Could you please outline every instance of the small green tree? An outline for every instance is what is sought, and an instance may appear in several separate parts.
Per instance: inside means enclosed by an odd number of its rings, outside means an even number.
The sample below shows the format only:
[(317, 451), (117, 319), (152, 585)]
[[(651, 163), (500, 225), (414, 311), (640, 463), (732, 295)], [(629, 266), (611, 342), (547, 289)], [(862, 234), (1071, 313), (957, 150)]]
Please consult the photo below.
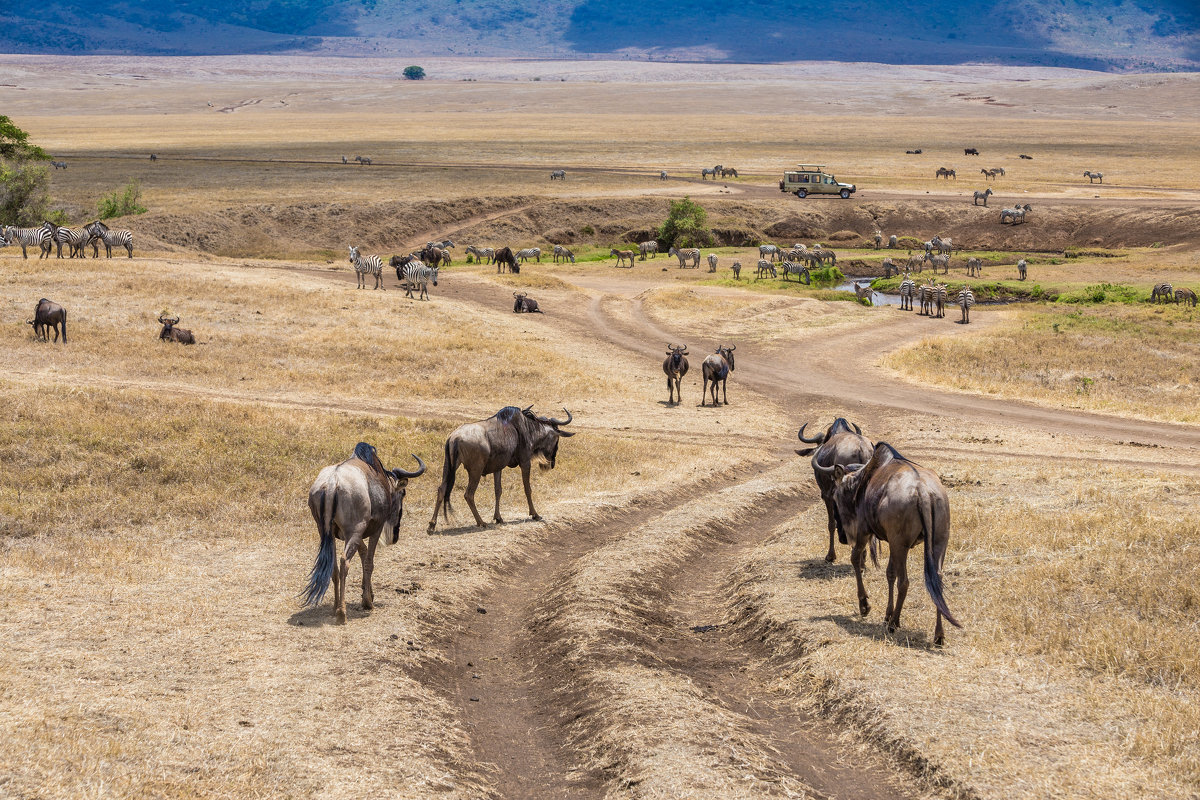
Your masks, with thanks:
[(426, 76), (425, 70), (422, 67), (414, 65), (406, 67), (403, 71), (403, 76), (409, 80), (423, 80)]
[(140, 204), (141, 191), (139, 182), (135, 179), (130, 179), (123, 189), (118, 189), (100, 199), (98, 206), (99, 218), (104, 219), (144, 213), (148, 210)]
[(657, 236), (660, 248), (707, 246), (712, 244), (713, 236), (706, 226), (707, 215), (704, 209), (686, 197), (677, 201), (671, 201), (667, 219), (658, 227)]
[(9, 160), (25, 160), (44, 161), (49, 160), (49, 156), (39, 147), (28, 143), (28, 134), (17, 126), (8, 116), (0, 115), (0, 157)]
[(20, 128), (7, 116), (0, 115), (0, 224), (26, 226), (36, 224), (51, 215), (48, 208), (50, 200), (48, 195), (49, 177), (47, 168), (39, 162), (49, 160), (49, 156), (39, 147), (29, 143), (28, 134)]

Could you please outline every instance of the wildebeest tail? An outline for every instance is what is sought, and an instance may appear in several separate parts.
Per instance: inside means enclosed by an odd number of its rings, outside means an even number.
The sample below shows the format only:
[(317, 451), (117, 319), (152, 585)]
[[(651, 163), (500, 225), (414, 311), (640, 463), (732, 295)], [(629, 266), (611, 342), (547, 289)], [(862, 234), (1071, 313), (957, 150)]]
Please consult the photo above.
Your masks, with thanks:
[(458, 456), (456, 447), (452, 447), (453, 438), (449, 438), (446, 443), (444, 450), (444, 461), (442, 483), (443, 519), (448, 522), (451, 508), (451, 495), (454, 483), (455, 475), (458, 465), (457, 460)]
[(335, 548), (335, 539), (332, 532), (333, 517), (336, 510), (337, 494), (322, 490), (319, 499), (319, 507), (321, 511), (319, 523), (319, 532), (320, 538), (319, 551), (306, 588), (302, 593), (304, 606), (314, 606), (320, 603), (330, 583), (336, 559)]
[(62, 342), (65, 344), (67, 341), (67, 313), (66, 309), (63, 309), (61, 319), (61, 327), (62, 331), (61, 336)]
[(938, 565), (935, 560), (933, 539), (935, 529), (934, 504), (929, 496), (922, 496), (921, 501), (921, 513), (924, 538), (924, 578), (926, 588), (935, 606), (947, 621), (956, 627), (963, 627), (954, 617), (949, 610), (943, 595), (943, 584)]

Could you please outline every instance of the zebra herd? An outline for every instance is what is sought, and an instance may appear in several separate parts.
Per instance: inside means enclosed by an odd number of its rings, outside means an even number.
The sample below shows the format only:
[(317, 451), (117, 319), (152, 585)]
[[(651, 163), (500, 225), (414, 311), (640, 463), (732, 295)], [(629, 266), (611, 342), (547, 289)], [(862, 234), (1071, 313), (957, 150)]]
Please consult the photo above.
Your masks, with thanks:
[(104, 223), (98, 220), (77, 228), (61, 226), (46, 220), (41, 227), (27, 228), (10, 225), (0, 229), (0, 246), (17, 245), (21, 246), (23, 258), (28, 259), (28, 248), (35, 247), (40, 251), (39, 259), (48, 258), (51, 252), (56, 249), (58, 258), (63, 258), (62, 248), (65, 243), (68, 248), (68, 258), (86, 258), (86, 247), (90, 244), (93, 249), (93, 257), (98, 257), (100, 244), (104, 244), (107, 257), (111, 259), (113, 246), (125, 248), (129, 258), (133, 258), (133, 237), (131, 231), (124, 229), (111, 229)]
[[(407, 256), (393, 256), (388, 264), (396, 269), (398, 279), (402, 281), (406, 297), (413, 297), (414, 290), (418, 293), (416, 299), (429, 300), (428, 286), (431, 282), (435, 288), (438, 284), (439, 266), (435, 264), (426, 264), (415, 253)], [(384, 290), (382, 275), (383, 262), (380, 256), (361, 254), (358, 247), (351, 245), (349, 249), (349, 262), (355, 271), (357, 279), (357, 288), (366, 289), (366, 276), (371, 275), (375, 281), (374, 289)]]
[[(901, 310), (913, 310), (913, 302), (914, 298), (920, 302), (920, 310), (917, 314), (935, 318), (944, 318), (946, 302), (949, 296), (949, 287), (945, 284), (938, 284), (932, 277), (926, 284), (918, 284), (906, 273), (900, 285)], [(969, 286), (964, 285), (957, 294), (957, 302), (960, 307), (962, 315), (960, 322), (967, 325), (970, 321), (970, 309), (975, 303), (974, 293)]]
[[(717, 165), (712, 168), (702, 168), (701, 173), (702, 180), (706, 180), (711, 175), (714, 180), (718, 177), (724, 178), (731, 177), (738, 178), (738, 171), (734, 168), (727, 168), (722, 165)], [(664, 171), (660, 178), (665, 180), (666, 174)]]

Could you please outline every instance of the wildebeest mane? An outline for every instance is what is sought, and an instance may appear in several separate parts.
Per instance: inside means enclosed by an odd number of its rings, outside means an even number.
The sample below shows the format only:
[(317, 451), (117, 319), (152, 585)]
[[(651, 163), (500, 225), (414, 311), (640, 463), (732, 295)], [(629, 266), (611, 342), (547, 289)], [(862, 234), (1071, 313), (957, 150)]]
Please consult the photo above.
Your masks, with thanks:
[(355, 446), (353, 457), (363, 461), (379, 472), (386, 472), (377, 454), (376, 448), (369, 444), (364, 442), (360, 442)]

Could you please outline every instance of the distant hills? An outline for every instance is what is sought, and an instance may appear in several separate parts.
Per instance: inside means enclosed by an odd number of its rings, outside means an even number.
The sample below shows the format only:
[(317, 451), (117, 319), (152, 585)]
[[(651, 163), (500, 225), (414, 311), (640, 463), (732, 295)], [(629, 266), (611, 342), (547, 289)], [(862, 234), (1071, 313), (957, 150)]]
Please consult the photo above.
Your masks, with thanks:
[(386, 56), (461, 55), (579, 58), (610, 57), (694, 61), (775, 62), (805, 60), (863, 61), (914, 64), (1000, 63), (1119, 70), (1200, 69), (1200, 4), (1193, 0), (729, 0), (275, 0), (125, 0), (102, 4), (74, 0), (6, 0), (0, 8), (0, 53), (186, 55), (293, 52)]

